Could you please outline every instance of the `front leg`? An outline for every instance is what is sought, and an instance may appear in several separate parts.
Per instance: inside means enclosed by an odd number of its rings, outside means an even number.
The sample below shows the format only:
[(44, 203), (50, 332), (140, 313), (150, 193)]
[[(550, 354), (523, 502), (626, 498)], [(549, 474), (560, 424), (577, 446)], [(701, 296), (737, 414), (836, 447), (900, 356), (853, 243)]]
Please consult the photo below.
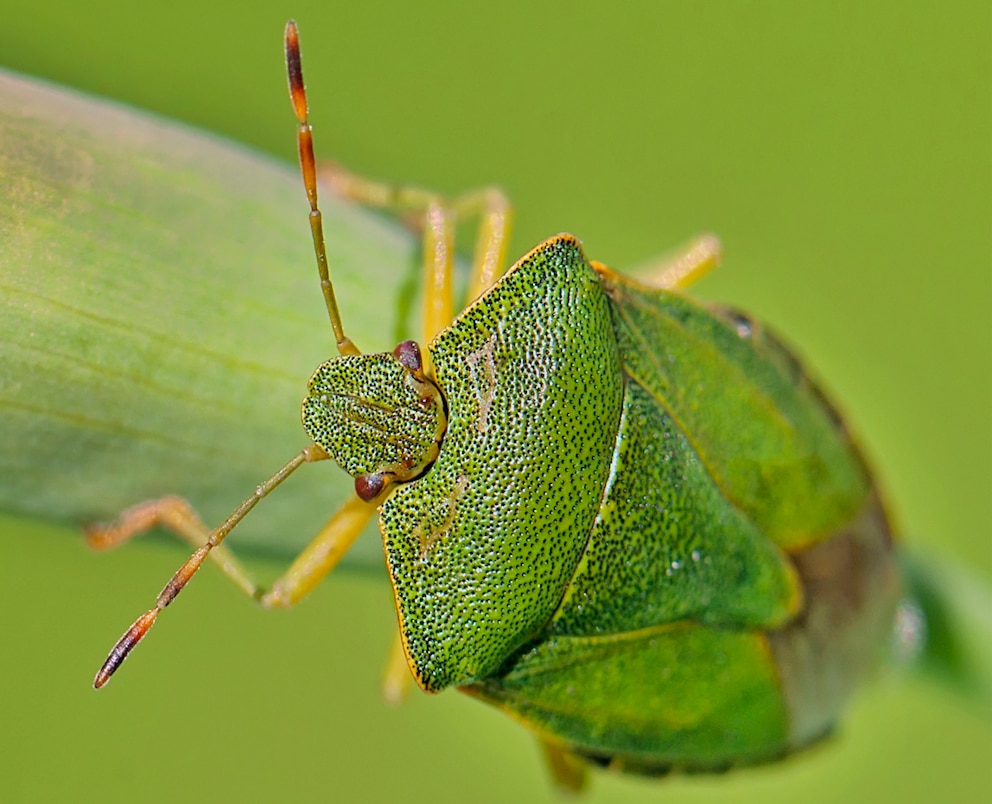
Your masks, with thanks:
[(255, 493), (241, 504), (220, 526), (210, 531), (186, 501), (174, 496), (140, 504), (126, 511), (115, 524), (88, 527), (87, 534), (90, 545), (98, 549), (113, 547), (156, 525), (163, 525), (197, 549), (173, 576), (157, 598), (155, 606), (138, 618), (119, 640), (98, 673), (94, 682), (95, 687), (103, 686), (153, 625), (161, 611), (173, 601), (199, 569), (208, 556), (212, 556), (224, 573), (245, 593), (266, 608), (291, 606), (303, 598), (331, 571), (357, 538), (374, 512), (376, 507), (355, 497), (344, 503), (269, 590), (265, 590), (222, 543), (228, 534), (253, 507), (293, 472), (305, 463), (327, 459), (327, 454), (314, 444), (302, 451), (274, 475), (257, 487)]

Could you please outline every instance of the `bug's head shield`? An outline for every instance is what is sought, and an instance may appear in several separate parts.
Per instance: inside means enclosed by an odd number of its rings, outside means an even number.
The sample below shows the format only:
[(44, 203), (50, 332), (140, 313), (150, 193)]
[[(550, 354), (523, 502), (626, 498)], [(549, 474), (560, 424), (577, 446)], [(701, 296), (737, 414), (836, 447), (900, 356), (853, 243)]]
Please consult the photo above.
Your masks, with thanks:
[(391, 353), (348, 355), (334, 358), (321, 365), (311, 377), (302, 407), (303, 425), (311, 439), (328, 453), (342, 468), (357, 479), (356, 490), (363, 499), (372, 499), (390, 482), (408, 480), (418, 476), (435, 460), (446, 425), (443, 401), (437, 387), (423, 372), (419, 349), (414, 342), (403, 342)]

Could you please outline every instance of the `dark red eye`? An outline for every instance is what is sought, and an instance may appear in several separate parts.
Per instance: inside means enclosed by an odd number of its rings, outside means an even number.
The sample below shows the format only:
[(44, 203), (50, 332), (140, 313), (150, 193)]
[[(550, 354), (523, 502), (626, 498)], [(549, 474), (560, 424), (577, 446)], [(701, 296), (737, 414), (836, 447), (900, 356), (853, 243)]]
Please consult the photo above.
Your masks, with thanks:
[(393, 351), (393, 353), (404, 367), (415, 373), (421, 371), (422, 367), (422, 359), (419, 347), (415, 341), (407, 340), (397, 345)]
[(372, 473), (374, 474), (363, 475), (356, 478), (354, 483), (356, 495), (365, 502), (371, 502), (382, 490), (386, 484), (386, 476), (382, 473)]

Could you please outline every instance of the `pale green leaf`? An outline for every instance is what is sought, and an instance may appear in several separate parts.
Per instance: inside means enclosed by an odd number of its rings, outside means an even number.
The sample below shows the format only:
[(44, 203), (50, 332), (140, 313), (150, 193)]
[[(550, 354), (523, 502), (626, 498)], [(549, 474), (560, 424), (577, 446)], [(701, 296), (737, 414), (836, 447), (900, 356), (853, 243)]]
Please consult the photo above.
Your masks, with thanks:
[[(299, 423), (299, 407), (310, 372), (335, 352), (315, 268), (302, 183), (294, 169), (218, 139), (111, 104), (9, 74), (0, 77), (0, 510), (74, 523), (107, 519), (137, 501), (171, 492), (188, 497), (209, 522), (216, 522), (308, 442)], [(349, 334), (365, 350), (392, 348), (400, 322), (402, 280), (416, 262), (416, 244), (410, 236), (385, 220), (328, 197), (322, 199), (332, 271)], [(301, 469), (238, 529), (238, 544), (290, 555), (305, 543), (351, 489), (351, 480), (332, 464)], [(363, 562), (382, 563), (375, 541), (365, 539)], [(287, 135), (293, 132), (287, 103)]]

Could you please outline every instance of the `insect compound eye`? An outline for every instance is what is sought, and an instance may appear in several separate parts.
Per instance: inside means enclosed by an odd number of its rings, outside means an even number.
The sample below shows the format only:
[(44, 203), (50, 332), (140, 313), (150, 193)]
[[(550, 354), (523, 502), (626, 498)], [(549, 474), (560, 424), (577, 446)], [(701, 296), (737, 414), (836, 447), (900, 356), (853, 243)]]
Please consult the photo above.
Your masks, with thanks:
[(374, 473), (357, 477), (354, 484), (356, 495), (365, 502), (371, 502), (382, 491), (386, 484), (386, 478), (384, 474), (380, 473)]
[(423, 366), (421, 353), (419, 346), (415, 341), (407, 340), (398, 344), (392, 352), (403, 366), (416, 375), (421, 375)]

